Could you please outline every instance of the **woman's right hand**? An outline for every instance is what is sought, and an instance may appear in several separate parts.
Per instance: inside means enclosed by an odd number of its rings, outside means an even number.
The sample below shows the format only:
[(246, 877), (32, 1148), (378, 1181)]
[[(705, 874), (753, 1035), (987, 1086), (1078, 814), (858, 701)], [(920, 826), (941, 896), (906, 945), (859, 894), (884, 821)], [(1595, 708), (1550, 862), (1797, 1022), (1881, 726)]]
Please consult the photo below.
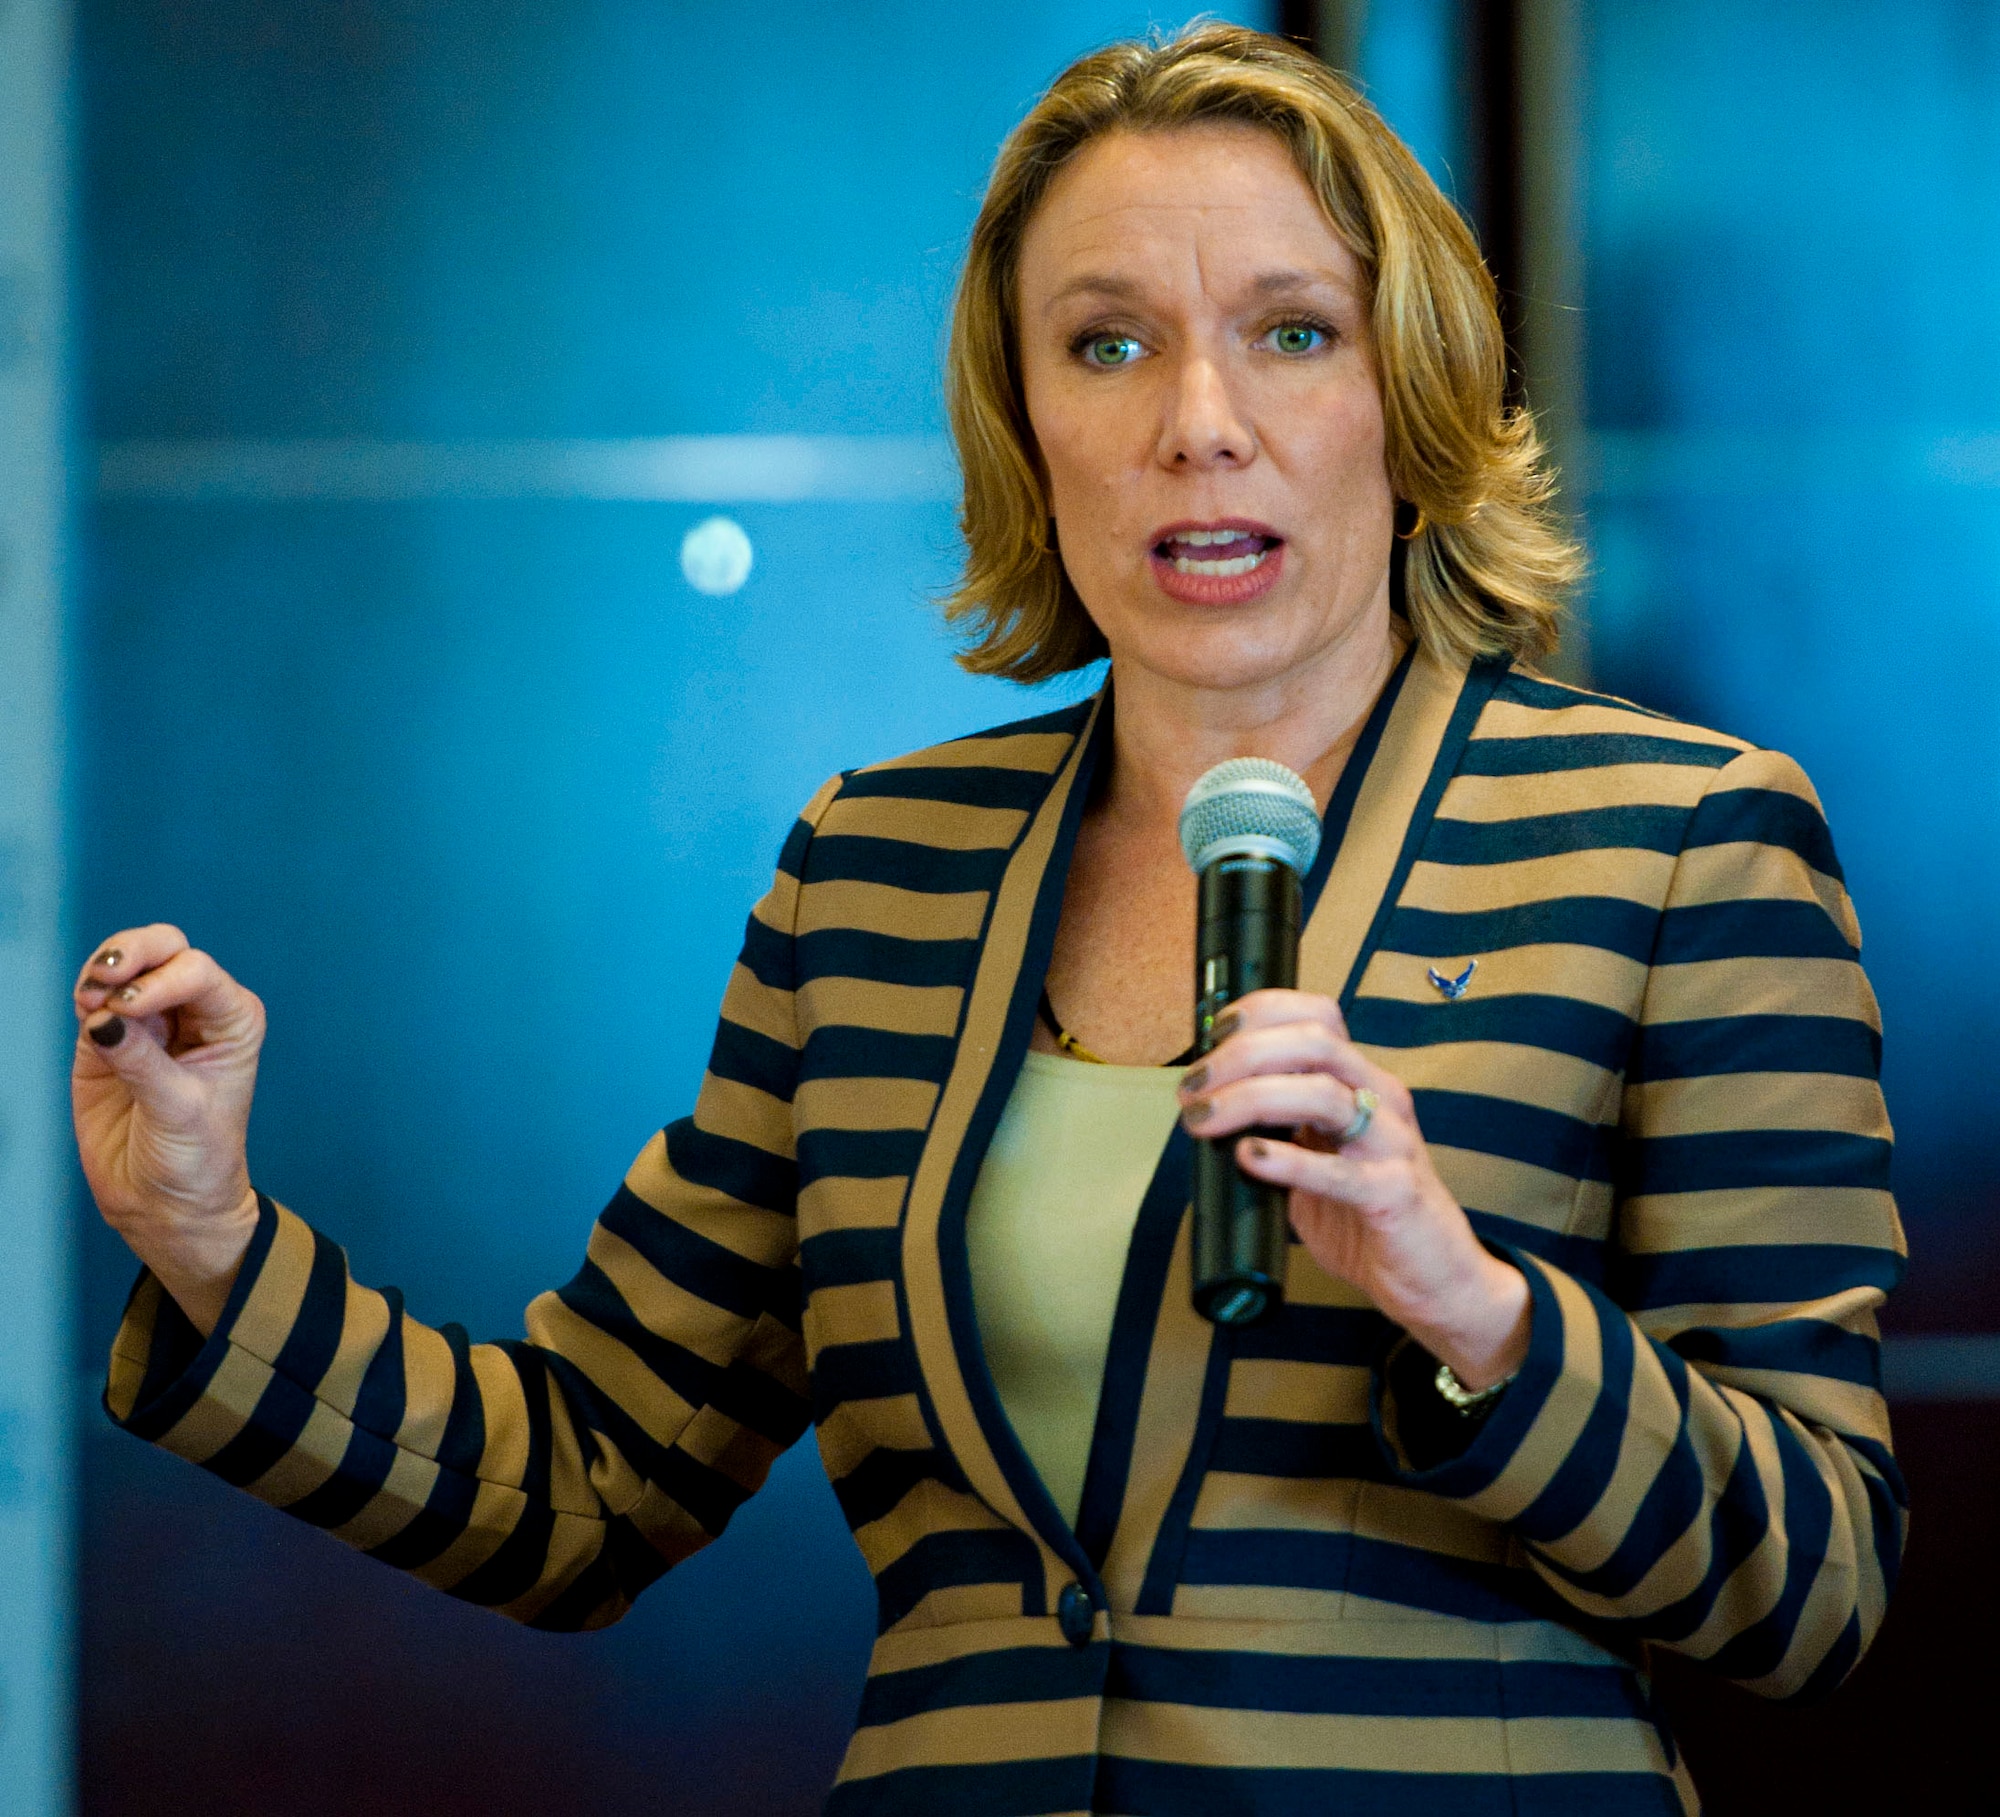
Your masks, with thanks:
[(204, 1334), (213, 1332), (257, 1224), (257, 1203), (247, 1169), (246, 1134), (265, 1022), (263, 1003), (170, 925), (123, 930), (101, 944), (78, 978), (73, 1000), (80, 1025), (72, 1072), (73, 1112), (82, 1165), (99, 1209)]

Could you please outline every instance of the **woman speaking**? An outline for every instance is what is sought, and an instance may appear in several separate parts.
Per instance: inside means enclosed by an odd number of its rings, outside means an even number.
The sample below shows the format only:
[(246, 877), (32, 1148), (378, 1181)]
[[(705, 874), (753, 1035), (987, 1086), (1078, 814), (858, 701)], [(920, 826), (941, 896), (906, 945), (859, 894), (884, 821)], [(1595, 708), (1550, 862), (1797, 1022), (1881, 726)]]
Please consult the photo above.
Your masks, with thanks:
[[(550, 1629), (605, 1624), (665, 1569), (712, 1539), (808, 1423), (879, 1591), (880, 1639), (831, 1810), (842, 1813), (1683, 1811), (1695, 1795), (1648, 1692), (1649, 1654), (1671, 1649), (1774, 1697), (1827, 1689), (1852, 1668), (1881, 1622), (1905, 1519), (1877, 1378), (1876, 1309), (1901, 1266), (1873, 1003), (1834, 853), (1810, 785), (1789, 759), (1537, 676), (1571, 568), (1531, 421), (1506, 407), (1493, 288), (1466, 228), (1402, 145), (1338, 77), (1275, 38), (1213, 27), (1093, 54), (1065, 72), (1004, 146), (975, 228), (948, 355), (968, 561), (950, 607), (971, 669), (1031, 683), (1109, 655), (1109, 681), (1090, 702), (832, 778), (804, 808), (749, 924), (694, 1112), (652, 1139), (596, 1224), (579, 1274), (528, 1308), (526, 1341), (474, 1344), (352, 1279), (342, 1250), (253, 1187), (243, 1148), (263, 1023), (259, 1000), (169, 926), (114, 934), (77, 983), (76, 1126), (96, 1202), (146, 1265), (113, 1348), (106, 1404), (120, 1424), (447, 1591)], [(1325, 831), (1306, 878), (1298, 987), (1243, 996), (1191, 1068), (1196, 888), (1175, 825), (1195, 779), (1244, 755), (1282, 762), (1310, 785)], [(1227, 1137), (1244, 1172), (1290, 1192), (1283, 1307), (1241, 1328), (1208, 1323), (1191, 1306), (1190, 1149)]]

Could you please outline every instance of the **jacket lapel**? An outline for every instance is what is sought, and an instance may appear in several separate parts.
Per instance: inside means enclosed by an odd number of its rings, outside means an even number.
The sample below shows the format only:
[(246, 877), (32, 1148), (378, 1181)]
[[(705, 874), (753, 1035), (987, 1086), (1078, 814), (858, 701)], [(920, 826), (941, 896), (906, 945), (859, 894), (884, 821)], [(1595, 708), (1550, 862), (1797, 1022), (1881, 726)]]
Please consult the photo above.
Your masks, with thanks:
[(1348, 770), (1356, 785), (1340, 836), (1335, 842), (1332, 807), (1321, 865), (1334, 858), (1316, 895), (1308, 888), (1308, 919), (1300, 941), (1300, 988), (1338, 998), (1346, 1010), (1372, 949), (1379, 940), (1473, 726), (1509, 664), (1504, 657), (1483, 658), (1468, 667), (1441, 661), (1420, 647), (1413, 652), (1366, 763), (1359, 749)]
[(963, 1224), (972, 1187), (1031, 1038), (1041, 981), (1047, 969), (1078, 824), (1108, 727), (1107, 694), (1101, 691), (1070, 752), (1014, 847), (988, 912), (954, 1055), (911, 1186), (902, 1237), (902, 1262), (910, 1331), (940, 1434), (974, 1490), (1002, 1518), (1044, 1540), (1050, 1599), (1072, 1577), (1091, 1578), (1090, 1567), (1005, 1419), (978, 1337)]

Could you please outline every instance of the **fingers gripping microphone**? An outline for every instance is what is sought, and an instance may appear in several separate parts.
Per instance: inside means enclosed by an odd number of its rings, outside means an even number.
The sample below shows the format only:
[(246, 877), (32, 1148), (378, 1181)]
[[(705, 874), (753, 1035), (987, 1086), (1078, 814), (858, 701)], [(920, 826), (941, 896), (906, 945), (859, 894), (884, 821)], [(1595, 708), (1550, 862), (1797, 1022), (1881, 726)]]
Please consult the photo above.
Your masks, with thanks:
[[(1311, 791), (1303, 779), (1278, 762), (1241, 757), (1217, 765), (1198, 779), (1186, 798), (1179, 820), (1181, 846), (1199, 881), (1196, 974), (1196, 1050), (1205, 1055), (1215, 1044), (1214, 1023), (1226, 1005), (1258, 989), (1296, 986), (1303, 880), (1317, 855), (1322, 827)], [(1282, 1302), (1288, 1227), (1287, 1190), (1248, 1177), (1234, 1162), (1235, 1145), (1251, 1132), (1289, 1141), (1290, 1130), (1262, 1129), (1193, 1144), (1193, 1298), (1196, 1311), (1219, 1325), (1248, 1326)]]

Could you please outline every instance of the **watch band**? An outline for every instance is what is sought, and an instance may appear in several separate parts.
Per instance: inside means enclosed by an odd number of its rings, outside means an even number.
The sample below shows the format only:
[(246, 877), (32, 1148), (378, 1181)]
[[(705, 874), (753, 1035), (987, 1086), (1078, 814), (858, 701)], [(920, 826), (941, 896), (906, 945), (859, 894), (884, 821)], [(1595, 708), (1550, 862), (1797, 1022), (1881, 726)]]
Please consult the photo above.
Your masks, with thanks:
[(1448, 1364), (1440, 1363), (1433, 1380), (1437, 1394), (1463, 1416), (1476, 1417), (1489, 1411), (1513, 1380), (1518, 1370), (1482, 1389), (1472, 1390), (1465, 1387)]

